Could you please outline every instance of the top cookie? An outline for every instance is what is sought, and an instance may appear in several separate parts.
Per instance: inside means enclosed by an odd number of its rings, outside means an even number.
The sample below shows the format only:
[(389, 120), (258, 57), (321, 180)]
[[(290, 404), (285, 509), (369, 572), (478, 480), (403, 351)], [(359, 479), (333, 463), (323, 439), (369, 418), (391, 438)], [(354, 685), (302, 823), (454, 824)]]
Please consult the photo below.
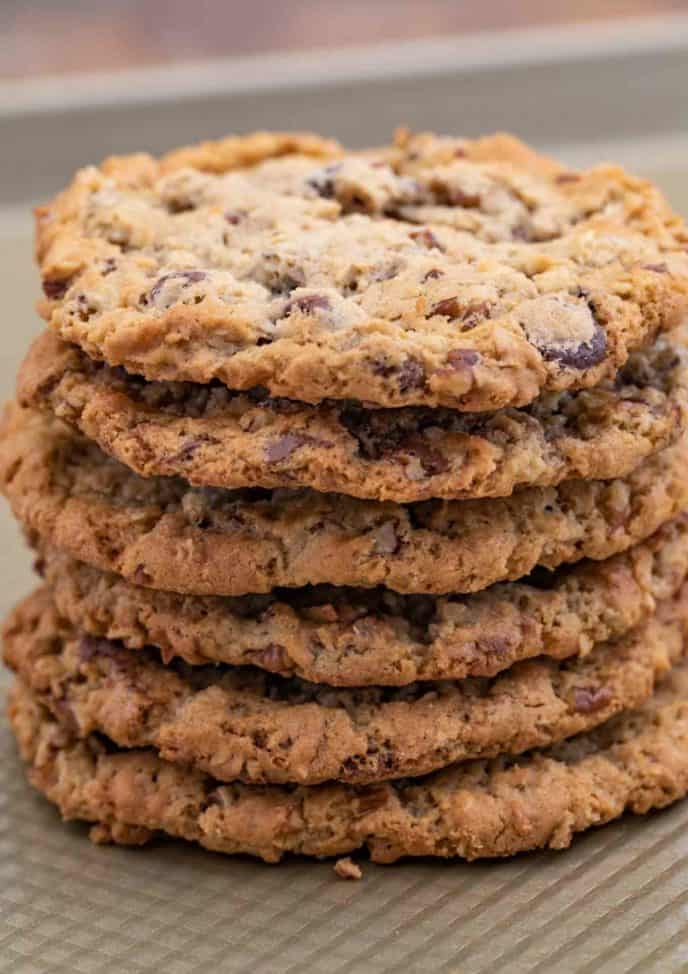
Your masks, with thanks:
[(543, 391), (589, 387), (617, 371), (633, 350), (679, 322), (688, 309), (688, 232), (654, 187), (609, 165), (574, 174), (503, 134), (474, 141), (401, 133), (392, 147), (346, 154), (335, 144), (314, 137), (258, 134), (182, 150), (157, 160), (141, 155), (112, 159), (79, 172), (70, 186), (37, 215), (37, 251), (46, 297), (39, 309), (65, 339), (78, 343), (92, 357), (160, 380), (221, 381), (235, 390), (264, 385), (271, 394), (309, 401), (349, 398), (384, 406), (419, 404), (475, 411), (526, 405)]

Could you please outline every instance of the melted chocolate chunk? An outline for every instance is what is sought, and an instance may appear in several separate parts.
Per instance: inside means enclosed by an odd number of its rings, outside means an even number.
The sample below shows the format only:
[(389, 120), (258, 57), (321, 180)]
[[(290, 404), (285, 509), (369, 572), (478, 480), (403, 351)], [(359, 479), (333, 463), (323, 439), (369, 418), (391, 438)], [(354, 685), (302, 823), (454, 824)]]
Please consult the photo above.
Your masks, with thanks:
[(397, 534), (394, 522), (390, 521), (386, 521), (379, 526), (374, 532), (375, 540), (375, 548), (376, 554), (383, 555), (389, 555), (394, 554), (399, 550), (400, 544), (400, 540)]
[(414, 456), (418, 458), (425, 473), (430, 476), (445, 472), (450, 468), (446, 457), (423, 436), (423, 429), (429, 426), (442, 426), (445, 422), (446, 413), (428, 410), (412, 414), (402, 411), (393, 414), (376, 411), (366, 411), (351, 405), (340, 412), (340, 420), (357, 442), (360, 455), (369, 460), (379, 460), (386, 456), (395, 458), (399, 455)]
[(265, 458), (268, 463), (277, 463), (289, 457), (297, 450), (308, 442), (309, 438), (300, 434), (293, 434), (289, 433), (281, 436), (272, 443), (267, 446), (265, 450)]
[(429, 476), (433, 476), (446, 472), (449, 468), (449, 464), (446, 458), (439, 450), (432, 447), (419, 435), (415, 435), (407, 438), (401, 448), (405, 452), (410, 455), (418, 458), (425, 473)]
[(283, 646), (275, 643), (271, 643), (260, 653), (260, 664), (264, 669), (277, 673), (284, 672), (289, 669), (289, 658)]
[(293, 299), (288, 303), (284, 311), (284, 315), (287, 316), (294, 310), (298, 310), (304, 314), (311, 314), (317, 310), (331, 310), (331, 304), (328, 298), (322, 295), (307, 295)]
[(447, 356), (447, 363), (450, 368), (455, 371), (460, 371), (464, 369), (469, 369), (476, 365), (480, 359), (480, 354), (472, 349), (454, 349), (449, 352)]
[(444, 276), (444, 272), (436, 268), (432, 268), (426, 273), (422, 279), (424, 283), (430, 280), (438, 279)]
[(540, 347), (540, 351), (545, 359), (549, 361), (556, 361), (567, 367), (584, 370), (597, 364), (604, 359), (607, 348), (607, 341), (606, 332), (597, 324), (594, 333), (590, 341), (577, 344), (567, 343)]
[(408, 358), (399, 369), (398, 382), (399, 390), (403, 393), (413, 389), (418, 389), (424, 386), (426, 378), (425, 371), (421, 363), (416, 360)]
[(184, 287), (194, 283), (198, 283), (206, 278), (206, 272), (198, 270), (181, 270), (166, 274), (159, 278), (150, 291), (148, 297), (150, 301), (154, 303), (156, 299), (160, 294), (166, 282), (173, 280), (181, 279)]
[(584, 687), (578, 688), (574, 691), (574, 707), (577, 712), (582, 713), (590, 713), (602, 709), (612, 698), (612, 691), (607, 687)]
[(511, 233), (512, 239), (525, 242), (529, 242), (531, 239), (531, 230), (525, 223), (521, 222), (511, 228)]
[(42, 282), (42, 288), (46, 297), (51, 300), (58, 300), (64, 296), (69, 286), (69, 280), (56, 280), (44, 279)]
[(220, 441), (218, 439), (207, 434), (200, 434), (188, 437), (179, 450), (168, 458), (171, 461), (183, 462), (191, 459), (202, 445), (218, 445)]
[(451, 320), (461, 317), (461, 306), (456, 295), (442, 300), (436, 303), (430, 310), (428, 317), (437, 315), (449, 318)]
[(442, 300), (433, 306), (428, 317), (438, 315), (446, 317), (453, 321), (459, 320), (466, 325), (466, 331), (475, 326), (480, 322), (489, 317), (491, 309), (489, 302), (485, 301), (473, 301), (463, 305), (456, 295)]

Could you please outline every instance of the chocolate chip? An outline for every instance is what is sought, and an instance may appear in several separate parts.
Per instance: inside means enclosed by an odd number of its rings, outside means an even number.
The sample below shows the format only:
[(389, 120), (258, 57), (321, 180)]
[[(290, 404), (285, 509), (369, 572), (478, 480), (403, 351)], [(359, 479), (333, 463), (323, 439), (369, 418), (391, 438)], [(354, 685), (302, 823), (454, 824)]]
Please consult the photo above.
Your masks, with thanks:
[(425, 473), (429, 476), (433, 476), (446, 472), (449, 468), (449, 463), (444, 455), (438, 450), (430, 446), (419, 433), (417, 435), (408, 437), (401, 448), (403, 452), (418, 458)]
[(612, 691), (607, 687), (581, 687), (574, 690), (574, 709), (580, 713), (590, 713), (595, 712), (603, 708), (612, 698)]
[(401, 543), (396, 531), (395, 523), (391, 521), (385, 521), (374, 531), (375, 541), (375, 554), (386, 555), (395, 554), (399, 549)]
[(429, 228), (424, 228), (418, 231), (414, 231), (409, 234), (410, 238), (426, 247), (428, 249), (436, 249), (443, 252), (444, 248), (440, 243), (433, 232)]
[(374, 359), (371, 363), (374, 374), (387, 378), (397, 375), (400, 392), (406, 392), (413, 388), (422, 388), (426, 379), (425, 371), (421, 363), (413, 359), (408, 359), (400, 365), (389, 363), (382, 359)]
[(192, 211), (197, 207), (194, 202), (187, 198), (178, 197), (170, 199), (166, 203), (169, 214), (177, 214)]
[(398, 366), (388, 363), (381, 359), (375, 359), (371, 362), (373, 374), (387, 378), (395, 374), (398, 370)]
[(230, 225), (238, 225), (247, 214), (245, 210), (226, 210), (224, 213), (224, 218)]
[(441, 300), (432, 307), (428, 316), (429, 317), (436, 315), (444, 316), (452, 320), (461, 316), (461, 307), (459, 303), (458, 298), (455, 296)]
[(307, 180), (307, 184), (317, 192), (323, 198), (329, 199), (334, 197), (335, 189), (334, 177), (341, 167), (339, 163), (330, 165), (315, 173)]
[(444, 272), (436, 268), (432, 268), (425, 274), (422, 280), (424, 283), (430, 280), (438, 279), (444, 276)]
[(311, 314), (318, 309), (325, 310), (331, 310), (331, 304), (328, 298), (323, 295), (306, 295), (289, 301), (284, 310), (284, 315), (288, 317), (295, 309), (305, 314)]
[(474, 301), (463, 305), (457, 295), (442, 300), (433, 306), (428, 317), (436, 315), (444, 316), (452, 320), (459, 320), (465, 323), (470, 327), (474, 327), (479, 322), (490, 316), (491, 307), (487, 301)]
[(607, 348), (606, 332), (597, 321), (594, 303), (586, 293), (579, 292), (575, 296), (550, 294), (526, 301), (518, 308), (518, 318), (531, 344), (539, 350), (545, 360), (557, 362), (564, 366), (581, 370), (592, 367), (604, 359)]
[(412, 389), (418, 389), (424, 386), (426, 378), (425, 370), (422, 364), (416, 360), (409, 358), (400, 366), (398, 377), (398, 384), (400, 392), (405, 393)]
[(658, 273), (668, 273), (668, 268), (666, 263), (662, 262), (663, 263), (651, 263), (642, 265), (643, 269), (649, 270)]
[(531, 241), (531, 230), (525, 223), (520, 223), (512, 227), (511, 232), (512, 239), (527, 242)]
[[(397, 450), (402, 439), (408, 432), (398, 424), (387, 420), (385, 412), (378, 410), (368, 411), (352, 404), (344, 408), (339, 413), (339, 420), (352, 437), (356, 438), (358, 452), (367, 460), (378, 460), (389, 453)], [(398, 416), (403, 416), (403, 412), (399, 412)]]
[(289, 433), (281, 436), (270, 444), (265, 449), (265, 458), (268, 463), (277, 463), (289, 457), (297, 450), (308, 442), (309, 438), (303, 435)]
[(459, 371), (472, 368), (480, 361), (480, 354), (472, 349), (462, 348), (451, 350), (447, 355), (447, 361), (448, 365), (452, 370)]
[(555, 182), (560, 183), (575, 182), (581, 180), (581, 174), (574, 172), (569, 171), (560, 173), (555, 177)]
[(142, 565), (138, 565), (133, 574), (133, 579), (136, 584), (144, 586), (150, 585), (152, 578), (145, 570)]
[(108, 258), (103, 262), (103, 267), (101, 272), (103, 276), (107, 276), (113, 272), (114, 272), (117, 266), (116, 260), (113, 258)]
[(260, 666), (272, 672), (279, 673), (283, 673), (289, 669), (289, 658), (283, 646), (275, 643), (271, 643), (260, 653)]
[(441, 419), (436, 411), (410, 412), (404, 410), (370, 411), (351, 406), (341, 410), (338, 417), (347, 430), (357, 441), (358, 453), (367, 460), (379, 460), (386, 456), (398, 460), (400, 455), (417, 457), (425, 473), (430, 476), (445, 472), (449, 467), (446, 457), (429, 443), (422, 431), (424, 426), (431, 425), (436, 428)]
[(154, 303), (156, 299), (160, 294), (166, 282), (172, 280), (181, 279), (184, 287), (194, 283), (198, 283), (206, 278), (206, 272), (198, 270), (182, 270), (163, 275), (151, 289), (148, 296), (149, 300)]
[(51, 300), (58, 300), (64, 296), (69, 286), (69, 280), (59, 279), (61, 280), (54, 280), (46, 279), (42, 281), (42, 288), (46, 297)]
[(555, 360), (566, 366), (582, 370), (592, 367), (604, 359), (607, 347), (607, 339), (605, 331), (597, 324), (591, 340), (578, 345), (546, 346), (539, 348), (546, 360)]
[(188, 437), (178, 451), (170, 455), (166, 458), (168, 462), (184, 462), (192, 458), (199, 448), (203, 445), (218, 445), (221, 441), (207, 434), (199, 434)]
[(462, 325), (462, 331), (466, 331), (475, 327), (486, 319), (490, 318), (492, 309), (490, 303), (486, 301), (477, 301), (475, 302), (470, 302), (465, 306), (461, 317)]

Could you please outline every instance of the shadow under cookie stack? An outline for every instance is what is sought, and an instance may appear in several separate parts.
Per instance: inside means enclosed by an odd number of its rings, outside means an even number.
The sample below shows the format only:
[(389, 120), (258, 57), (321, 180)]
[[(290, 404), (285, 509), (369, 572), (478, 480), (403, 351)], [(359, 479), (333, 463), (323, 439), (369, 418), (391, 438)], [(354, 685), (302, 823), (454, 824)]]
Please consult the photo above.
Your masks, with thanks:
[[(3, 655), (18, 677), (8, 703), (10, 720), (32, 783), (68, 817), (92, 822), (95, 841), (141, 844), (163, 832), (216, 850), (278, 860), (286, 853), (345, 857), (360, 849), (381, 863), (407, 856), (496, 857), (542, 847), (565, 848), (577, 831), (668, 804), (688, 792), (688, 497), (685, 318), (688, 307), (688, 233), (655, 188), (611, 165), (574, 173), (504, 135), (472, 141), (399, 132), (393, 145), (355, 154), (314, 136), (258, 134), (180, 150), (158, 160), (139, 154), (87, 168), (36, 219), (46, 329), (27, 354), (0, 433), (0, 484), (35, 553), (43, 583), (6, 620)], [(343, 876), (360, 874), (347, 857), (336, 866)]]

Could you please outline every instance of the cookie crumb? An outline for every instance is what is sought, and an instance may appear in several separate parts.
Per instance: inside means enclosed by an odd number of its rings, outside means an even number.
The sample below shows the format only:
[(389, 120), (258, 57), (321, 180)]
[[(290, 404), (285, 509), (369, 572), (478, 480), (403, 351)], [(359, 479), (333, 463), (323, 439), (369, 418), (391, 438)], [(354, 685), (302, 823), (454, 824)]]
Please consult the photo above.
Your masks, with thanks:
[(362, 871), (359, 865), (354, 862), (350, 857), (346, 857), (337, 860), (334, 867), (334, 870), (338, 877), (347, 880), (358, 880), (362, 879)]

